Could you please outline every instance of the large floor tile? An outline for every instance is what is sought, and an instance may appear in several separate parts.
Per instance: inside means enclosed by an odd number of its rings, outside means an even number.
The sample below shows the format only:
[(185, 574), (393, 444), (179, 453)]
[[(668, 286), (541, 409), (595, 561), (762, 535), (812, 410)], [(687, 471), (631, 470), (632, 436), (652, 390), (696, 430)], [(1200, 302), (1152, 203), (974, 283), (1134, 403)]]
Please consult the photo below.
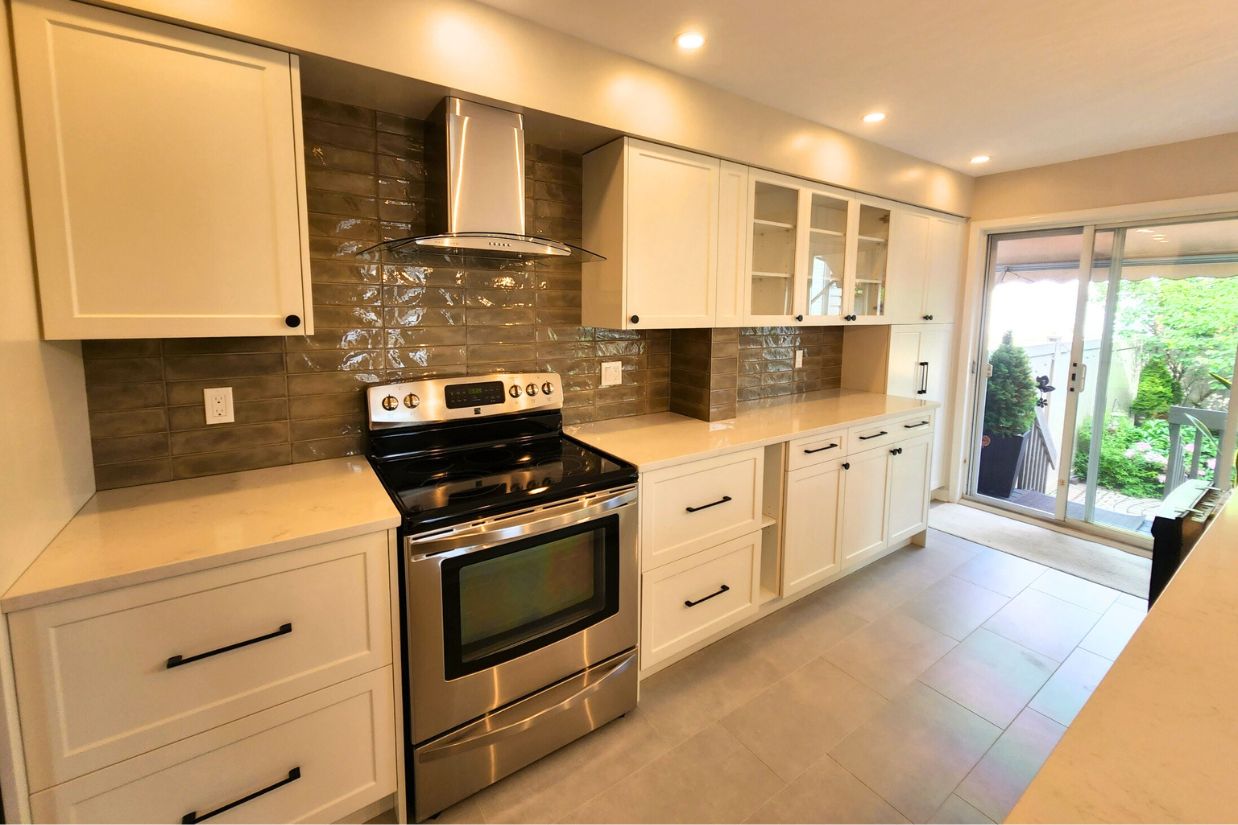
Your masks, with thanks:
[(739, 631), (736, 636), (753, 649), (759, 650), (762, 656), (772, 667), (776, 677), (781, 677), (818, 658), (841, 639), (865, 625), (867, 621), (842, 608), (835, 606), (827, 597), (827, 591), (818, 591)]
[[(436, 825), (465, 825), (487, 823), (484, 811), (476, 794), (459, 802), (442, 812), (433, 820)], [(396, 823), (393, 810), (391, 819), (382, 821), (386, 823)], [(549, 818), (541, 821), (550, 822)]]
[(944, 656), (920, 677), (921, 681), (989, 721), (1003, 728), (1009, 725), (1046, 682), (1058, 666), (1058, 662), (981, 628)]
[(671, 745), (649, 725), (643, 710), (639, 708), (506, 778), (475, 796), (488, 822), (555, 822), (606, 789), (669, 751)]
[(833, 746), (883, 707), (887, 702), (878, 694), (822, 658), (792, 673), (724, 718), (723, 725), (786, 782), (794, 779)]
[(1069, 725), (1108, 671), (1112, 661), (1080, 648), (1070, 655), (1031, 702), (1028, 707), (1065, 726)]
[(879, 713), (832, 749), (831, 754), (839, 763), (911, 820), (924, 821), (931, 817), (1000, 735), (1000, 729), (923, 684), (916, 683), (897, 697)]
[(946, 576), (900, 607), (900, 612), (939, 632), (961, 641), (1008, 602), (1008, 598), (988, 589), (954, 576)]
[(785, 785), (776, 775), (720, 725), (714, 724), (568, 814), (563, 821), (590, 823), (663, 823), (742, 822)]
[(907, 821), (898, 811), (842, 767), (829, 756), (825, 756), (810, 766), (792, 783), (778, 792), (754, 813), (749, 821), (755, 823), (901, 823)]
[(1024, 710), (1014, 721), (955, 791), (958, 796), (995, 821), (1002, 821), (1009, 813), (1065, 731), (1065, 727), (1032, 710)]
[(640, 706), (653, 726), (673, 744), (678, 744), (712, 724), (768, 687), (785, 673), (765, 656), (762, 646), (743, 634), (737, 634), (726, 638), (653, 675), (641, 683)]
[(1142, 608), (1132, 607), (1118, 600), (1105, 613), (1080, 644), (1082, 648), (1111, 660), (1116, 659), (1146, 616), (1146, 610)]
[(954, 575), (1009, 597), (1015, 596), (1042, 574), (1047, 568), (1032, 562), (995, 550), (986, 548), (971, 560), (954, 571)]
[(985, 623), (983, 627), (1037, 652), (1059, 661), (1063, 661), (1088, 633), (1100, 618), (1100, 614), (1061, 600), (1039, 590), (1027, 589), (1016, 597)]
[(909, 685), (956, 644), (954, 640), (902, 614), (892, 613), (862, 628), (843, 639), (825, 654), (827, 659), (849, 674), (888, 698), (893, 696)]
[(993, 821), (978, 810), (957, 796), (952, 794), (927, 822), (932, 823), (940, 823), (944, 825), (961, 825), (966, 823), (976, 825), (990, 825)]
[(1054, 569), (1049, 569), (1032, 583), (1031, 587), (1071, 603), (1102, 614), (1106, 610), (1122, 595), (1118, 591)]

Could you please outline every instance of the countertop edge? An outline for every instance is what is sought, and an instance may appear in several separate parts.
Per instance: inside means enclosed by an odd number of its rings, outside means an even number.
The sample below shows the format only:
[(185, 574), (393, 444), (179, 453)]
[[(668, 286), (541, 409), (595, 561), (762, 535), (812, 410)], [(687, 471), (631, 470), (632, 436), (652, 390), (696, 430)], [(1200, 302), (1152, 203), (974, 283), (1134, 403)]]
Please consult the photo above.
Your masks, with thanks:
[[(841, 428), (850, 427), (901, 416), (915, 415), (916, 409), (843, 419), (829, 424), (783, 433), (767, 435), (737, 444), (731, 444), (702, 451), (688, 451), (672, 457), (639, 462), (615, 452), (611, 446), (604, 443), (605, 437), (596, 436), (591, 440), (590, 434), (577, 432), (581, 425), (567, 429), (567, 435), (592, 447), (612, 454), (635, 465), (641, 473), (677, 466), (686, 462), (707, 459), (736, 452), (829, 432)], [(938, 402), (926, 399), (921, 401), (921, 409), (939, 410), (942, 405)], [(712, 423), (684, 416), (687, 421), (697, 421), (702, 425), (707, 426)], [(645, 416), (634, 416), (628, 420), (635, 421)]]
[(397, 513), (384, 518), (311, 534), (238, 548), (206, 556), (149, 567), (112, 576), (84, 581), (62, 586), (0, 597), (0, 613), (9, 614), (54, 603), (166, 579), (315, 546), (321, 544), (394, 529), (401, 524)]

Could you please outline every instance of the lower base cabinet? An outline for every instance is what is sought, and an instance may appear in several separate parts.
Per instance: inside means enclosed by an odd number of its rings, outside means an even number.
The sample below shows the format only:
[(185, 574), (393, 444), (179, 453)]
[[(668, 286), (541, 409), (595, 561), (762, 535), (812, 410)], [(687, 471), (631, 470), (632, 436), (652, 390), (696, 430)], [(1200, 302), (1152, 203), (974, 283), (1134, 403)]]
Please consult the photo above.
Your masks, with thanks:
[(933, 455), (934, 436), (930, 433), (898, 444), (893, 448), (889, 459), (888, 512), (887, 532), (889, 545), (901, 544), (927, 527), (928, 493)]
[(113, 765), (30, 796), (33, 820), (41, 822), (156, 823), (179, 822), (334, 822), (395, 791), (396, 779), (392, 670), (387, 666), (162, 748)]
[(757, 531), (647, 572), (643, 577), (641, 652), (642, 671), (674, 656), (695, 644), (756, 613), (759, 607), (761, 532)]
[(843, 471), (841, 512), (843, 513), (841, 533), (841, 563), (844, 571), (860, 566), (883, 551), (888, 546), (886, 521), (890, 448), (879, 447), (847, 456), (842, 465)]
[(785, 494), (781, 594), (786, 597), (831, 577), (840, 572), (839, 537), (843, 496), (843, 460), (838, 460), (790, 471), (787, 475)]

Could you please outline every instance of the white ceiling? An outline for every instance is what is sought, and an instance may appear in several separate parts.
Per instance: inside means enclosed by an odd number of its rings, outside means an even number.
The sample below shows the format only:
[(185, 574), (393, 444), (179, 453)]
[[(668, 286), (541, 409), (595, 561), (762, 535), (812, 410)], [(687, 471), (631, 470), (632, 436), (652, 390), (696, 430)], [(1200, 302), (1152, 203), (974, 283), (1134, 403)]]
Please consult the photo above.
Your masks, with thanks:
[[(987, 174), (1238, 130), (1238, 0), (743, 0), (481, 0), (491, 6), (789, 112), (971, 174)], [(707, 44), (696, 53), (683, 53), (673, 44), (675, 34), (692, 27), (706, 34)], [(889, 112), (885, 123), (869, 126), (860, 118), (872, 109)], [(990, 154), (993, 160), (981, 168), (968, 162), (975, 154)]]

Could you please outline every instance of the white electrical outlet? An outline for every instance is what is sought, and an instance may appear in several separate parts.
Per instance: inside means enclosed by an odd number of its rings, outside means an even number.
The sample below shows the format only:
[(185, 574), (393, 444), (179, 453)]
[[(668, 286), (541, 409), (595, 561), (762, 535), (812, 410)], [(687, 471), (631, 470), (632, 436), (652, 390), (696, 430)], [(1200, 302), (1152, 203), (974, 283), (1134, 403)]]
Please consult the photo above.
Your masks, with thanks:
[(794, 356), (794, 368), (803, 368), (804, 349), (796, 349)]
[(618, 385), (622, 383), (622, 361), (609, 361), (601, 363), (601, 387), (605, 387)]
[(207, 388), (203, 390), (204, 395), (205, 417), (206, 424), (230, 423), (235, 421), (234, 413), (232, 387), (222, 387), (220, 388)]

